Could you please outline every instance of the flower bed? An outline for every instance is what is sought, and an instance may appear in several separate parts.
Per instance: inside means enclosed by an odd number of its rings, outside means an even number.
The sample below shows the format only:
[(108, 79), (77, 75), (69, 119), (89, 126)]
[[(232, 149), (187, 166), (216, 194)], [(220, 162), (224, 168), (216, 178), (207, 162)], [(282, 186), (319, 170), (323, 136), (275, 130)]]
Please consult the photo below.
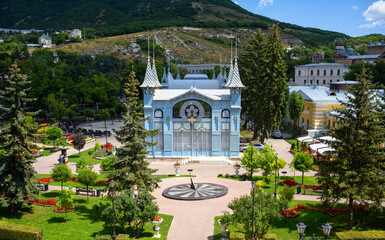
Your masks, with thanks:
[(95, 185), (101, 185), (108, 184), (109, 183), (109, 179), (105, 180), (96, 181)]
[(41, 206), (47, 207), (56, 206), (57, 203), (56, 199), (40, 200), (42, 199), (40, 199), (36, 201), (36, 200), (32, 198), (28, 200), (30, 204), (35, 204)]
[(325, 188), (321, 185), (303, 185), (298, 183), (291, 179), (287, 179), (282, 182), (284, 186), (285, 185), (290, 187), (294, 187), (298, 185), (302, 187), (302, 189), (309, 189), (318, 190), (322, 190)]
[[(64, 136), (63, 134), (63, 137), (67, 137), (69, 138), (65, 141), (69, 144), (72, 144), (73, 140), (73, 136), (69, 135)], [(85, 142), (86, 140), (86, 144), (90, 142), (95, 141), (96, 139), (88, 137), (86, 137)]]
[(76, 177), (72, 177), (74, 178), (69, 179), (69, 181), (74, 183), (78, 183)]
[(76, 206), (75, 207), (67, 209), (68, 210), (63, 210), (63, 208), (57, 207), (54, 209), (54, 212), (59, 213), (66, 213), (74, 211), (78, 209), (80, 207)]
[(153, 221), (161, 221), (162, 219), (162, 217), (157, 215), (155, 217), (154, 215)]
[(291, 179), (287, 179), (283, 181), (283, 185), (286, 185), (290, 187), (293, 187), (297, 185), (295, 181)]
[(37, 182), (44, 183), (50, 183), (54, 180), (53, 179), (52, 177), (46, 177), (48, 178), (44, 178), (36, 179)]
[(285, 210), (282, 210), (281, 214), (286, 217), (289, 218), (294, 218), (298, 216), (298, 214), (296, 210), (294, 209), (289, 209)]
[[(332, 217), (342, 213), (348, 213), (349, 209), (347, 208), (335, 208), (319, 207), (315, 207), (311, 208), (303, 205), (302, 204), (298, 204), (295, 208), (289, 209), (286, 211), (283, 210), (281, 213), (284, 217), (285, 216), (285, 212), (287, 213), (286, 217), (295, 217), (298, 213), (300, 211), (322, 211), (327, 213)], [(353, 211), (356, 212), (361, 212), (365, 210), (367, 206), (363, 205), (353, 204)], [(297, 214), (295, 215), (294, 216), (294, 211)]]
[(103, 145), (103, 149), (110, 151), (113, 151), (114, 147), (113, 144), (109, 143), (110, 144), (105, 144)]

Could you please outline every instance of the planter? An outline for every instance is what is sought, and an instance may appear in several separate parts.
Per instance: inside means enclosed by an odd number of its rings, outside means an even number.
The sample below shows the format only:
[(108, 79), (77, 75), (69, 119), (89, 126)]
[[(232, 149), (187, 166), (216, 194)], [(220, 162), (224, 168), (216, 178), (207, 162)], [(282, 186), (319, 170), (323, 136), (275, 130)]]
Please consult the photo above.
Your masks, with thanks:
[(222, 225), (221, 233), (222, 231), (222, 237), (227, 237), (226, 230), (227, 232), (227, 226), (228, 226), (232, 223), (225, 223), (223, 225), (220, 221), (220, 220), (219, 218), (218, 222), (220, 225), (221, 227)]
[(235, 177), (240, 177), (239, 174), (239, 169), (242, 167), (238, 165), (234, 165), (235, 173)]
[(94, 167), (94, 165), (87, 165), (88, 168), (92, 171)]
[(153, 238), (160, 238), (161, 236), (161, 234), (159, 234), (160, 227), (158, 226), (162, 223), (163, 219), (158, 220), (160, 221), (154, 221), (150, 222), (154, 225), (153, 229), (154, 231)]
[(179, 169), (180, 171), (180, 166), (174, 166), (175, 170), (176, 176), (180, 176)]

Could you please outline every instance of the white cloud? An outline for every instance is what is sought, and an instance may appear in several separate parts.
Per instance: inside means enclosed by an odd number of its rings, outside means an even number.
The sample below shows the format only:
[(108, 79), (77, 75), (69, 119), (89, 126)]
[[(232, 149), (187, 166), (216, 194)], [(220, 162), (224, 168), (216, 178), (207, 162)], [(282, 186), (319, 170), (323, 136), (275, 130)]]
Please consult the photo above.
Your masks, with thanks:
[(358, 6), (354, 5), (351, 7), (351, 9), (356, 10), (360, 9), (359, 8)]
[(364, 16), (366, 21), (370, 23), (363, 24), (359, 27), (362, 28), (373, 28), (378, 27), (385, 26), (385, 4), (384, 0), (378, 0), (368, 7), (368, 9), (364, 11), (362, 15)]
[(260, 0), (258, 6), (259, 7), (264, 7), (268, 5), (273, 5), (274, 0)]

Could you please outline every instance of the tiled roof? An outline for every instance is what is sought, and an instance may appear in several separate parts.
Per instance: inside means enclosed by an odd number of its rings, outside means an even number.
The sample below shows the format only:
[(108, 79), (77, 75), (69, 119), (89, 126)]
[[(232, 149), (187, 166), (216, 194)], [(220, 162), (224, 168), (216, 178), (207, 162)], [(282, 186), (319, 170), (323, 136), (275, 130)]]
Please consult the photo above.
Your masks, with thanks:
[(241, 81), (238, 66), (237, 59), (235, 59), (233, 70), (233, 73), (231, 79), (229, 77), (229, 79), (226, 85), (227, 88), (243, 88), (244, 86)]
[(144, 80), (141, 86), (139, 87), (146, 88), (155, 88), (159, 87), (158, 84), (155, 83), (152, 69), (151, 67), (150, 58), (148, 58), (147, 68), (146, 71)]

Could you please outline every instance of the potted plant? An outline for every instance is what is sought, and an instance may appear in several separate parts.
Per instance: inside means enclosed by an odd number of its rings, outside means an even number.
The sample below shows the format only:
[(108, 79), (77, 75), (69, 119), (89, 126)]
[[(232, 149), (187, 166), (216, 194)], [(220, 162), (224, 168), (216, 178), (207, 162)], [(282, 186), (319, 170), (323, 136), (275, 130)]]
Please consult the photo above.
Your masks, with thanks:
[(174, 165), (176, 176), (180, 176), (179, 172), (181, 165), (179, 162), (176, 162)]
[(222, 235), (224, 238), (227, 234), (226, 233), (227, 229), (226, 229), (231, 223), (231, 218), (229, 214), (227, 213), (225, 213), (218, 221), (218, 223), (222, 226), (221, 233), (222, 231)]
[(239, 170), (241, 167), (242, 166), (238, 163), (237, 163), (233, 166), (235, 170), (235, 177), (239, 177)]
[(156, 215), (151, 222), (154, 226), (153, 229), (154, 231), (153, 238), (160, 238), (161, 234), (159, 234), (160, 227), (159, 226), (162, 222), (163, 220), (161, 216)]
[(87, 166), (91, 171), (94, 167), (94, 164), (92, 163), (88, 163)]

